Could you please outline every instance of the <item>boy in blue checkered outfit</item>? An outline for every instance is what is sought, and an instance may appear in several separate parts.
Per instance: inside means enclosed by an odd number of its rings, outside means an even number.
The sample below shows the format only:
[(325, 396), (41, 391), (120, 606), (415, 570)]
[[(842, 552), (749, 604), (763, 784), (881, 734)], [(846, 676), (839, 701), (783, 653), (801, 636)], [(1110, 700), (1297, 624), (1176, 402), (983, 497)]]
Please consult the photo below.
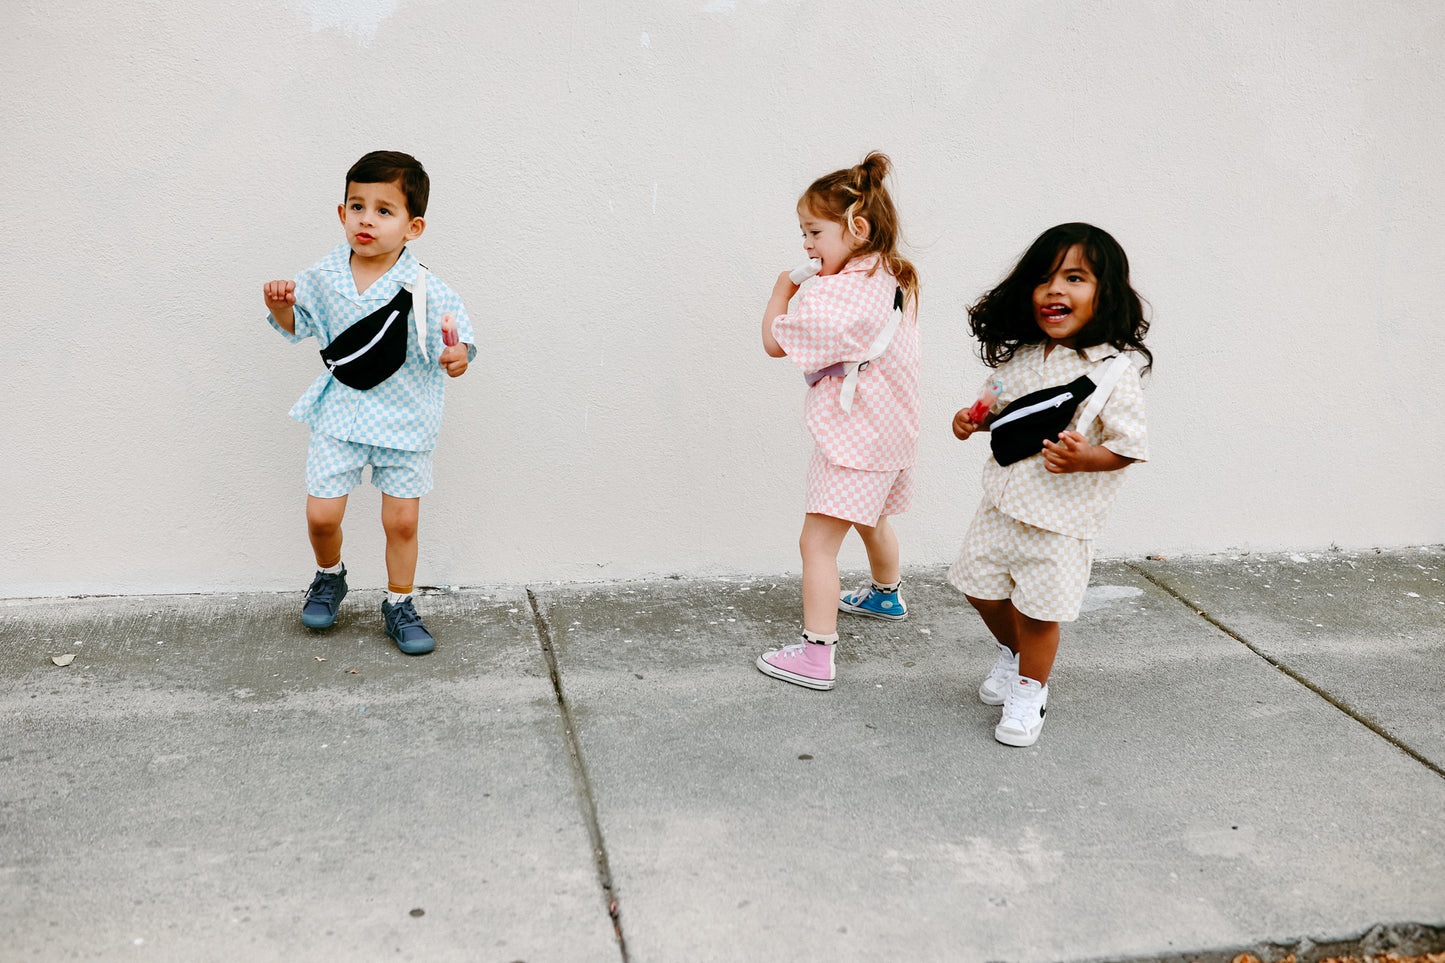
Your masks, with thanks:
[(457, 293), (423, 269), (406, 245), (422, 235), (430, 181), (420, 163), (404, 152), (378, 151), (365, 155), (347, 172), (345, 200), (337, 209), (347, 240), (294, 280), (267, 281), (263, 290), (269, 322), (291, 342), (317, 337), (327, 369), (291, 409), (291, 416), (312, 427), (307, 466), (307, 524), (318, 568), (303, 603), (302, 624), (317, 630), (330, 627), (348, 590), (341, 555), (343, 517), (348, 496), (369, 464), (372, 484), (381, 489), (389, 587), (382, 608), (385, 630), (405, 654), (432, 652), (435, 643), (416, 611), (412, 596), (418, 549), (419, 499), (432, 489), (432, 456), (444, 409), (444, 374), (454, 378), (464, 373), (476, 352), (469, 318)]

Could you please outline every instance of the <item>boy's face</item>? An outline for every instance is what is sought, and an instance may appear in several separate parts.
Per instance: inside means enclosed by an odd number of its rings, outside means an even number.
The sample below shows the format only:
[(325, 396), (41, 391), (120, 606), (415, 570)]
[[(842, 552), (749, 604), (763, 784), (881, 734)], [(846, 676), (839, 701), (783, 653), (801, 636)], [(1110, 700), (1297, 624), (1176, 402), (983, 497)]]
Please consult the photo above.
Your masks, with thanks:
[(368, 260), (377, 260), (396, 256), (406, 243), (420, 236), (425, 226), (424, 218), (409, 216), (399, 181), (379, 183), (349, 182), (346, 201), (338, 207), (338, 213), (345, 230), (348, 243), (357, 257)]

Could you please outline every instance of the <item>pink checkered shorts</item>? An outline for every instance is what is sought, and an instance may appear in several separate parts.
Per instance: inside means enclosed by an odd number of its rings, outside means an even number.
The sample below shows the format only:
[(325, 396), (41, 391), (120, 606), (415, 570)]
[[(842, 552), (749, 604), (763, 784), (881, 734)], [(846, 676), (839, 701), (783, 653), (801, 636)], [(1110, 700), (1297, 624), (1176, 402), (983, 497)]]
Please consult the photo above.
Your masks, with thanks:
[(865, 471), (833, 464), (820, 449), (815, 448), (807, 473), (807, 491), (805, 512), (825, 515), (872, 527), (882, 515), (904, 514), (910, 506), (914, 488), (913, 472), (911, 468), (887, 471)]

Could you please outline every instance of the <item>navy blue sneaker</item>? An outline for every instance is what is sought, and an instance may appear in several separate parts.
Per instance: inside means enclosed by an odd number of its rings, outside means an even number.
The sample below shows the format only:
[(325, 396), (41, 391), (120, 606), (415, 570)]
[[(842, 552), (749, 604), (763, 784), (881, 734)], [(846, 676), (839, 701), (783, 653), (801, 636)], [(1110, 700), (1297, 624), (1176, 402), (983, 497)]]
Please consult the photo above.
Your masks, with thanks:
[(345, 578), (345, 569), (343, 565), (342, 571), (335, 574), (328, 574), (318, 570), (306, 593), (301, 619), (307, 628), (320, 629), (328, 628), (334, 624), (340, 604), (348, 592), (348, 588)]
[(394, 606), (384, 599), (382, 605), (386, 633), (391, 637), (401, 651), (406, 654), (425, 654), (434, 650), (435, 642), (416, 611), (411, 596)]
[(841, 594), (839, 605), (839, 610), (859, 615), (891, 621), (904, 620), (907, 616), (907, 608), (900, 591), (884, 592), (877, 590), (870, 579), (863, 582), (854, 591)]

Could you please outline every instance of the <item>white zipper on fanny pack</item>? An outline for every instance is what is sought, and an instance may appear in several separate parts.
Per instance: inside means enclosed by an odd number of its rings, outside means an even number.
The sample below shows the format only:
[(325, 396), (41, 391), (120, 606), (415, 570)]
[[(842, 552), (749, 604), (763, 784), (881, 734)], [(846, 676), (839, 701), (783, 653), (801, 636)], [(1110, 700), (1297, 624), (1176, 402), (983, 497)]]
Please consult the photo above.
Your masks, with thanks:
[(1072, 391), (1066, 391), (1055, 398), (1034, 404), (1018, 410), (990, 424), (990, 430), (995, 429), (1010, 422), (1047, 409), (1059, 407), (1074, 396)]
[(369, 343), (351, 354), (339, 360), (328, 362), (329, 369), (334, 371), (335, 367), (348, 363), (363, 355), (380, 341), (399, 314), (399, 310), (393, 310), (381, 329)]

